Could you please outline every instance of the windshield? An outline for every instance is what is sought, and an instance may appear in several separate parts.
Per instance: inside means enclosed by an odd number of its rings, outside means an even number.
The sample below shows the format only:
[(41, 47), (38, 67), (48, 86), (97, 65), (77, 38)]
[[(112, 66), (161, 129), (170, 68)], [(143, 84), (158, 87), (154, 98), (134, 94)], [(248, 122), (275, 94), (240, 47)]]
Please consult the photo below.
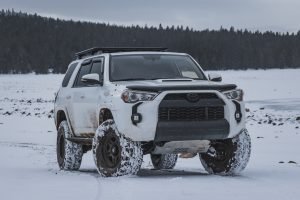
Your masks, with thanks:
[(193, 60), (189, 56), (181, 55), (149, 54), (145, 55), (121, 55), (111, 56), (110, 75), (110, 80), (113, 81), (138, 80), (144, 80), (167, 79), (184, 79), (184, 78), (200, 80), (206, 80), (206, 78), (202, 72)]

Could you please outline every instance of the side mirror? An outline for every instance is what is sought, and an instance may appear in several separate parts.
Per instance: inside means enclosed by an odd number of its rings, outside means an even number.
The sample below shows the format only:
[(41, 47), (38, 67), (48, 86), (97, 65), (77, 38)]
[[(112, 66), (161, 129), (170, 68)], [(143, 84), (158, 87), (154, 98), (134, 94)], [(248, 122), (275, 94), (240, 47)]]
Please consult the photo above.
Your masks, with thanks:
[(85, 83), (95, 85), (93, 84), (98, 84), (102, 85), (102, 83), (104, 82), (100, 81), (99, 74), (95, 73), (91, 73), (93, 74), (87, 74), (83, 76), (82, 75), (81, 81)]
[(222, 80), (222, 79), (221, 75), (215, 73), (212, 73), (208, 74), (208, 77), (210, 81), (219, 82), (223, 81)]

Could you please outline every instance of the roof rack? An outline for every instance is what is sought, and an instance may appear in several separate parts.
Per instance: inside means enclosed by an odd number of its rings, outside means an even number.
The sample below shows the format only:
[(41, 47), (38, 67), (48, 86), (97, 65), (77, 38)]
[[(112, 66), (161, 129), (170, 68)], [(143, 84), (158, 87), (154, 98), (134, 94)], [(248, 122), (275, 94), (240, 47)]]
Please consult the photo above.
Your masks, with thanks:
[(108, 53), (123, 52), (140, 51), (165, 51), (169, 48), (161, 47), (95, 47), (79, 52), (75, 53), (77, 59), (80, 59), (84, 57), (95, 55), (103, 53)]

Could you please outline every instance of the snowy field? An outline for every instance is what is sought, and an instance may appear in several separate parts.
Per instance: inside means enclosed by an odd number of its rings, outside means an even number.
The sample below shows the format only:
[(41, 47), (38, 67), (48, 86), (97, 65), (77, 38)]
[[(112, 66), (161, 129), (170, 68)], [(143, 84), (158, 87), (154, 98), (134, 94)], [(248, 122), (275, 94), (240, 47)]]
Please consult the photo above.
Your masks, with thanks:
[(36, 200), (41, 199), (45, 200), (76, 199), (84, 200), (129, 199), (225, 199), (261, 199), (300, 200), (300, 120), (296, 120), (300, 115), (300, 70), (272, 70), (226, 71), (219, 72), (223, 77), (223, 82), (237, 84), (244, 89), (247, 111), (247, 126), (252, 138), (252, 154), (250, 162), (246, 169), (240, 176), (230, 177), (225, 177), (207, 174), (202, 167), (198, 157), (191, 159), (179, 159), (175, 169), (166, 171), (154, 170), (150, 162), (149, 157), (145, 157), (141, 171), (137, 176), (132, 176), (112, 178), (103, 178), (98, 175), (90, 152), (84, 155), (82, 166), (79, 172), (72, 172), (60, 171), (56, 163), (55, 145), (56, 141), (56, 133), (52, 113), (54, 94), (57, 90), (63, 77), (62, 75), (0, 75), (0, 200), (17, 200), (21, 199)]

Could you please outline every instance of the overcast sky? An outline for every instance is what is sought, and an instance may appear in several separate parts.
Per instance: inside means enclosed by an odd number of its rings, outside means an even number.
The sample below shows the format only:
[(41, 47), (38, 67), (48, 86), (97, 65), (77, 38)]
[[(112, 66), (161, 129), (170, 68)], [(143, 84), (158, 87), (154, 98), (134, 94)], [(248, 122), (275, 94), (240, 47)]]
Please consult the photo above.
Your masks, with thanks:
[(31, 0), (0, 0), (0, 9), (13, 9), (16, 11), (20, 11), (32, 13), (36, 13), (40, 15), (69, 19), (109, 23), (111, 24), (130, 25), (135, 24), (152, 26), (151, 25), (157, 26), (161, 23), (164, 27), (168, 25), (180, 25), (192, 27), (198, 30), (207, 29), (218, 29), (222, 26), (226, 28), (233, 26), (239, 29), (259, 30), (263, 31), (270, 30), (284, 32), (297, 32), (300, 28), (300, 0), (105, 0)]

